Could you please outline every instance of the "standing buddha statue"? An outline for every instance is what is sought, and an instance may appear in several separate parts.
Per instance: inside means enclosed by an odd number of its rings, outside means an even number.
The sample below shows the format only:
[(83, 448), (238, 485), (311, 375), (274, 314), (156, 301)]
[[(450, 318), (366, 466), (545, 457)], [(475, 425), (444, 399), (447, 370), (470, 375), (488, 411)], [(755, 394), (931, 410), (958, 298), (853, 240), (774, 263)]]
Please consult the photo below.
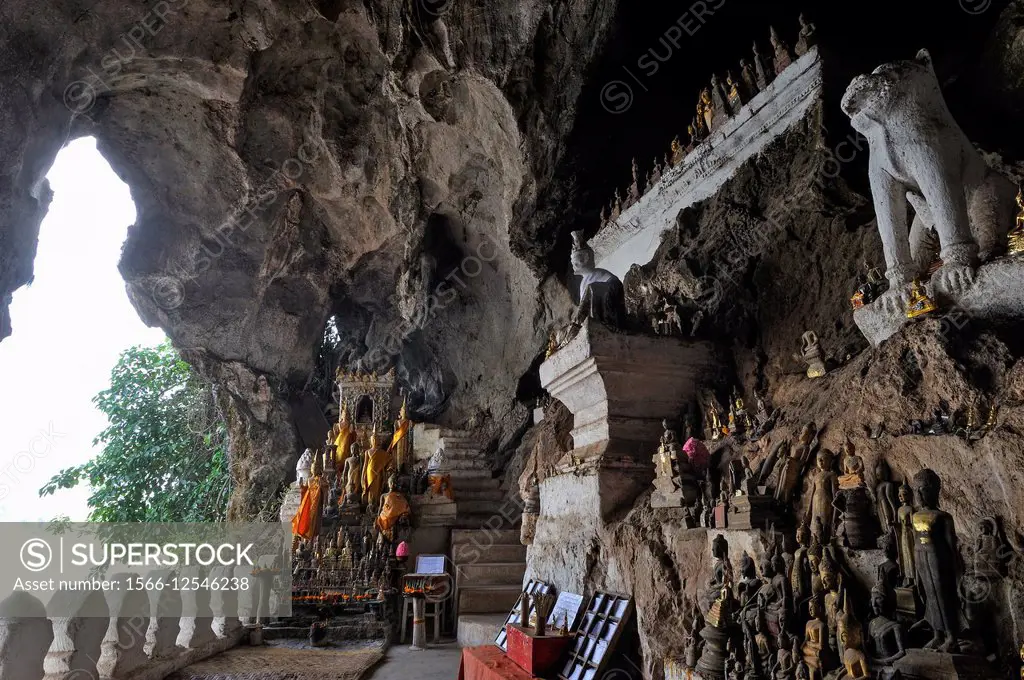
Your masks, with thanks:
[(345, 485), (345, 493), (342, 502), (347, 505), (358, 505), (361, 493), (361, 482), (363, 463), (363, 459), (358, 442), (353, 441), (349, 448), (349, 455), (347, 456), (343, 474), (343, 478)]
[(336, 434), (333, 442), (334, 446), (334, 464), (339, 475), (343, 478), (346, 460), (350, 454), (352, 444), (355, 438), (355, 429), (350, 421), (347, 403), (343, 403), (338, 423), (335, 428)]
[(311, 475), (308, 486), (304, 489), (298, 510), (292, 521), (292, 527), (293, 535), (300, 536), (309, 541), (318, 535), (321, 524), (323, 500), (323, 470), (322, 457), (314, 453), (312, 457)]
[(400, 473), (404, 470), (405, 466), (409, 459), (412, 445), (411, 438), (413, 422), (408, 418), (407, 397), (403, 397), (403, 401), (400, 410), (399, 417), (395, 424), (395, 429), (388, 451), (393, 458), (395, 470)]
[(914, 547), (915, 543), (913, 521), (912, 491), (905, 480), (898, 492), (898, 497), (901, 505), (897, 512), (896, 524), (897, 530), (899, 562), (903, 587), (909, 587), (913, 585), (915, 580), (915, 552)]
[(960, 633), (960, 605), (957, 581), (959, 555), (957, 545), (957, 539), (952, 516), (938, 507), (941, 488), (941, 482), (937, 474), (929, 468), (916, 473), (913, 479), (914, 493), (920, 509), (912, 515), (912, 525), (915, 537), (914, 558), (917, 585), (925, 604), (925, 620), (933, 632), (933, 636), (924, 648), (948, 652), (954, 648)]
[(393, 465), (393, 461), (389, 452), (380, 447), (378, 434), (375, 426), (370, 439), (370, 448), (365, 455), (363, 463), (362, 478), (363, 500), (368, 506), (379, 507), (387, 472)]
[(833, 525), (832, 521), (834, 508), (833, 503), (838, 487), (838, 481), (836, 473), (832, 469), (833, 453), (827, 449), (823, 449), (817, 453), (816, 464), (816, 470), (811, 483), (810, 494), (810, 501), (807, 509), (806, 522), (813, 527), (816, 522), (820, 522), (822, 533), (821, 541), (824, 545), (831, 540)]

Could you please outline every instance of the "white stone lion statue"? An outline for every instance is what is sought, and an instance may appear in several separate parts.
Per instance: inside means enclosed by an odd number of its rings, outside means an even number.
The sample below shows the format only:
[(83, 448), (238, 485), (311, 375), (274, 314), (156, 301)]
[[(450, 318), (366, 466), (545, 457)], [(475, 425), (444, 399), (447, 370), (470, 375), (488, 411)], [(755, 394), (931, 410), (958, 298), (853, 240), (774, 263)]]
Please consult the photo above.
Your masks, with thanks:
[[(907, 299), (907, 284), (924, 273), (938, 255), (943, 263), (932, 279), (933, 290), (955, 298), (973, 283), (976, 266), (1000, 248), (1012, 223), (1015, 189), (1008, 179), (990, 169), (953, 118), (944, 99), (928, 50), (921, 50), (914, 59), (881, 65), (872, 74), (859, 76), (851, 82), (842, 100), (843, 111), (850, 117), (853, 127), (867, 138), (870, 150), (869, 173), (878, 227), (883, 244), (890, 290), (883, 298), (886, 308), (896, 308)], [(914, 208), (915, 218), (908, 232), (907, 203)]]

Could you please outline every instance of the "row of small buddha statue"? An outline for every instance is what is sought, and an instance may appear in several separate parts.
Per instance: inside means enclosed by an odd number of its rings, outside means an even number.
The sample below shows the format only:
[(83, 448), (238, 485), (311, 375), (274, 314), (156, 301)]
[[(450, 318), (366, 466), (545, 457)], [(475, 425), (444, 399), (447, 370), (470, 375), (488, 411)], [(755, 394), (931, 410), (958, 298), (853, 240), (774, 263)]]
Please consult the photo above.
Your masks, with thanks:
[[(923, 648), (943, 653), (985, 653), (984, 622), (993, 618), (985, 597), (974, 596), (1005, 574), (1009, 550), (996, 518), (982, 518), (973, 548), (973, 566), (963, 575), (957, 567), (961, 558), (952, 516), (938, 508), (941, 485), (938, 475), (927, 468), (897, 488), (883, 460), (878, 464), (874, 500), (867, 494), (862, 462), (847, 444), (843, 476), (831, 471), (829, 451), (819, 450), (806, 514), (793, 539), (770, 528), (764, 536), (759, 575), (752, 559), (744, 552), (738, 577), (734, 573), (726, 539), (721, 534), (712, 542), (713, 573), (693, 608), (692, 622), (686, 641), (685, 665), (709, 677), (775, 680), (822, 679), (833, 670), (852, 678), (867, 678), (899, 661), (911, 646), (911, 632), (923, 628), (931, 633)], [(842, 560), (841, 547), (873, 548), (878, 531), (866, 524), (874, 505), (883, 531), (877, 542), (883, 553), (869, 597), (870, 611), (858, 611), (858, 583)], [(967, 612), (967, 625), (976, 639), (965, 640), (960, 610)], [(885, 670), (885, 677), (899, 677), (898, 671)], [(801, 447), (810, 447), (812, 439), (806, 435)], [(865, 630), (860, 621), (864, 615), (869, 621)]]
[[(661, 180), (662, 176), (681, 161), (731, 117), (735, 117), (752, 98), (764, 89), (794, 61), (793, 52), (772, 26), (769, 35), (774, 54), (770, 57), (762, 54), (756, 41), (753, 46), (753, 60), (741, 59), (739, 63), (739, 77), (734, 77), (732, 71), (727, 71), (724, 84), (716, 73), (712, 75), (710, 85), (701, 91), (696, 108), (696, 114), (688, 126), (688, 143), (683, 145), (678, 136), (671, 142), (670, 151), (664, 157), (664, 164), (656, 158), (642, 188), (636, 158), (632, 162), (632, 182), (624, 198), (616, 191), (612, 203), (601, 211), (601, 226), (616, 219)], [(795, 49), (796, 57), (802, 56), (818, 43), (816, 26), (801, 14), (799, 18), (800, 30)]]

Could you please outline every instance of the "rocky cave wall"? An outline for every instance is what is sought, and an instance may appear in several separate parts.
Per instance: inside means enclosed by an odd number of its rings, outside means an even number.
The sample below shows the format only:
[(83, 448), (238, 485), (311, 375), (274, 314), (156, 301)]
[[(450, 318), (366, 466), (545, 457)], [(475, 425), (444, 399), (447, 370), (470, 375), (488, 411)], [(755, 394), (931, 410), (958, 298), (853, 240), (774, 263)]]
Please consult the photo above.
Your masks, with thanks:
[(50, 199), (44, 175), (62, 144), (78, 135), (96, 135), (101, 152), (131, 188), (138, 212), (119, 263), (131, 300), (145, 322), (165, 329), (177, 348), (215, 384), (231, 430), (231, 451), (237, 486), (232, 516), (251, 515), (266, 507), (287, 477), (302, 443), (291, 408), (308, 384), (327, 319), (336, 318), (344, 366), (382, 371), (394, 365), (415, 416), (456, 426), (475, 423), (499, 440), (519, 431), (528, 414), (510, 389), (543, 349), (548, 326), (565, 313), (569, 300), (563, 287), (513, 254), (524, 249), (524, 225), (563, 157), (585, 69), (602, 44), (618, 3), (608, 0), (567, 3), (523, 2), (311, 2), (158, 0), (141, 3), (103, 2), (5, 3), (0, 9), (0, 131), (0, 339), (12, 332), (6, 310), (10, 292), (30, 281), (38, 227)]
[[(980, 518), (999, 517), (1014, 552), (1008, 577), (984, 594), (993, 614), (989, 639), (997, 639), (1000, 658), (1012, 670), (1024, 628), (1024, 585), (1022, 467), (1024, 463), (1024, 349), (1019, 326), (984, 326), (955, 311), (914, 324), (872, 352), (853, 322), (849, 299), (866, 264), (884, 265), (873, 210), (863, 184), (867, 147), (854, 137), (827, 132), (836, 127), (823, 100), (816, 112), (745, 166), (715, 197), (681, 214), (675, 229), (667, 232), (653, 262), (628, 274), (626, 284), (631, 306), (642, 314), (657, 309), (657, 290), (707, 314), (697, 334), (732, 348), (735, 383), (750, 401), (756, 390), (783, 414), (771, 435), (757, 444), (733, 448), (756, 464), (780, 441), (794, 441), (806, 422), (823, 426), (822, 445), (836, 452), (848, 437), (864, 458), (868, 488), (875, 488), (875, 462), (886, 459), (897, 480), (908, 479), (925, 466), (934, 469), (943, 480), (942, 507), (953, 515), (965, 564), (970, 565)], [(627, 512), (603, 522), (597, 518), (538, 537), (530, 550), (530, 575), (566, 588), (630, 593), (635, 599), (645, 678), (661, 678), (667, 658), (681, 659), (690, 617), (689, 604), (710, 577), (710, 543), (707, 529), (690, 529), (651, 508), (645, 492)], [(526, 435), (517, 454), (522, 458), (521, 489), (535, 469), (541, 480), (554, 474), (556, 464), (571, 448), (572, 415), (560, 404), (552, 402), (543, 421)], [(981, 441), (969, 442), (955, 435), (934, 436), (910, 434), (911, 420), (928, 420), (939, 406), (962, 412), (973, 403), (985, 418), (989, 406), (996, 407), (995, 426)], [(816, 330), (830, 371), (824, 379), (809, 380), (799, 356), (801, 333)], [(1006, 139), (1003, 158), (990, 154), (989, 163), (1015, 180), (1021, 177), (1014, 139)], [(740, 551), (760, 549), (750, 536), (731, 536), (734, 565)], [(1004, 23), (994, 39), (1008, 60), (1013, 54)], [(1021, 8), (1011, 7), (1003, 20), (1020, 27)], [(732, 385), (717, 385), (724, 404)]]
[[(481, 424), (500, 441), (514, 440), (528, 414), (513, 392), (542, 351), (549, 328), (565, 318), (570, 301), (557, 275), (577, 215), (594, 215), (621, 176), (597, 163), (616, 119), (592, 117), (578, 126), (581, 93), (603, 85), (593, 71), (621, 7), (614, 0), (453, 2), (307, 2), (171, 0), (142, 3), (57, 1), (41, 6), (15, 0), (0, 5), (0, 336), (10, 334), (9, 293), (30, 280), (38, 227), (50, 198), (44, 175), (64, 141), (90, 133), (131, 189), (139, 213), (120, 262), (130, 296), (145, 322), (163, 327), (186, 357), (214, 382), (232, 433), (233, 517), (251, 516), (264, 508), (285, 480), (301, 445), (292, 405), (307, 385), (326, 321), (336, 318), (347, 367), (395, 364), (417, 416), (456, 425)], [(716, 197), (684, 214), (643, 276), (684, 298), (701, 280), (714, 282), (702, 334), (734, 349), (736, 380), (748, 396), (761, 389), (785, 415), (770, 441), (792, 436), (808, 420), (827, 425), (826, 446), (851, 436), (872, 470), (875, 456), (885, 456), (900, 477), (929, 464), (944, 477), (944, 501), (967, 540), (978, 516), (999, 514), (1013, 533), (1021, 526), (1020, 465), (1024, 392), (1018, 335), (1003, 330), (927, 320), (871, 353), (853, 326), (847, 302), (863, 260), (881, 262), (870, 205), (862, 187), (851, 189), (867, 152), (836, 168), (836, 145), (845, 140), (825, 103), (819, 115), (749, 164)], [(599, 529), (599, 540), (583, 549), (589, 586), (635, 593), (647, 673), (656, 677), (663, 657), (682, 651), (683, 593), (692, 594), (706, 576), (706, 538), (658, 520), (640, 497), (633, 511)], [(1024, 142), (992, 132), (1015, 127), (1021, 108), (1023, 3), (1014, 1), (1004, 13), (978, 64), (947, 84), (960, 95), (950, 102), (974, 140), (1024, 159)], [(907, 420), (927, 415), (941, 397), (959, 407), (977, 396), (999, 404), (998, 427), (979, 443), (903, 435)], [(531, 470), (537, 453), (542, 476), (566, 449), (567, 415), (554, 404), (541, 426), (529, 430), (509, 468)], [(823, 381), (808, 382), (793, 355), (807, 329), (816, 329), (833, 370)], [(862, 427), (881, 421), (888, 434), (867, 440)], [(983, 108), (1008, 124), (986, 128)], [(1013, 593), (1024, 582), (1015, 565)], [(584, 147), (586, 163), (569, 158)]]

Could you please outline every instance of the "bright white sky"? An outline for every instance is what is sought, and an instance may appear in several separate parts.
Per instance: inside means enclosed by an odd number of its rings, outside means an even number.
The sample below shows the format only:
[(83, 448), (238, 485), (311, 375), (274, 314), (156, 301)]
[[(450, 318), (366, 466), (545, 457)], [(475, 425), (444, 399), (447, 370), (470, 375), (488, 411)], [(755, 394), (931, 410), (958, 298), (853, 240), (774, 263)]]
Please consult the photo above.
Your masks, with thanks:
[(0, 393), (0, 521), (47, 521), (61, 514), (82, 522), (87, 514), (88, 489), (84, 486), (40, 499), (37, 491), (60, 469), (85, 462), (99, 452), (91, 446), (94, 438), (106, 425), (106, 417), (90, 402), (93, 396), (109, 386), (110, 372), (122, 350), (134, 345), (157, 345), (166, 338), (162, 330), (146, 328), (129, 302), (117, 265), (125, 234), (137, 215), (128, 189), (98, 152), (93, 138), (75, 140), (60, 152), (47, 177), (55, 196), (42, 223), (32, 284), (15, 291), (11, 308), (13, 335), (0, 342), (0, 380), (9, 387)]

